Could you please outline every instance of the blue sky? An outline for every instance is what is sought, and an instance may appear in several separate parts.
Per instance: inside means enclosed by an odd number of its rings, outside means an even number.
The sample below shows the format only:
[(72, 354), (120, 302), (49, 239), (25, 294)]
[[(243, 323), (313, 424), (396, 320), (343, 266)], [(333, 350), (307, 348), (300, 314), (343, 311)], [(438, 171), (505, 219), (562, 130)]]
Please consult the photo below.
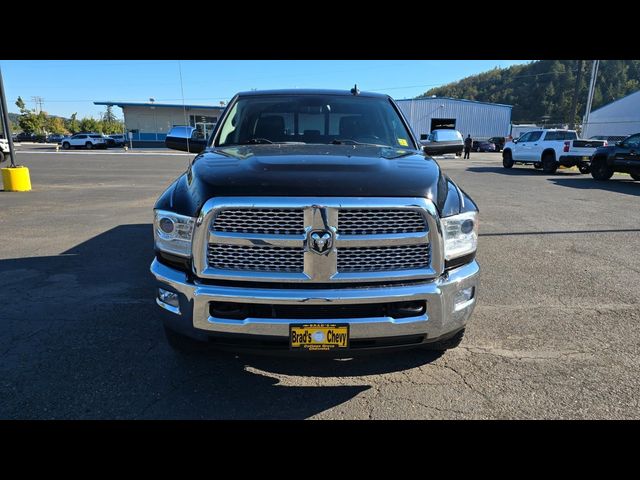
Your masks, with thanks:
[[(117, 60), (68, 60), (16, 61), (0, 60), (10, 112), (18, 112), (15, 101), (20, 95), (30, 108), (35, 108), (31, 96), (41, 96), (44, 100), (44, 110), (51, 114), (69, 117), (74, 111), (80, 116), (99, 116), (105, 107), (93, 105), (92, 101), (147, 101), (152, 96), (156, 102), (181, 103), (180, 65), (181, 66), (185, 102), (189, 104), (218, 105), (220, 101), (229, 100), (236, 92), (250, 89), (295, 88), (326, 88), (349, 89), (356, 82), (360, 89), (386, 93), (396, 98), (411, 98), (431, 88), (500, 66), (504, 67), (529, 62), (525, 60), (359, 60), (349, 61), (241, 60), (237, 61)], [(115, 113), (121, 117), (121, 109), (115, 108)]]

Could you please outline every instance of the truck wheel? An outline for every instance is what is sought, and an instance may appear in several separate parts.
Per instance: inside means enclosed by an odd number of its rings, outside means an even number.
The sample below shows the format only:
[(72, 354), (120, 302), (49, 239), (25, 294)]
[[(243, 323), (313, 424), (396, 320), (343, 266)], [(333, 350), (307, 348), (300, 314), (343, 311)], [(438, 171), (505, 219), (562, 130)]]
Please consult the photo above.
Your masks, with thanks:
[(586, 174), (590, 172), (589, 166), (587, 165), (579, 165), (578, 168), (581, 174)]
[(542, 158), (542, 169), (544, 173), (551, 174), (555, 173), (557, 171), (558, 165), (553, 154), (549, 153), (545, 153)]
[(607, 164), (605, 157), (597, 157), (592, 160), (591, 165), (591, 174), (594, 179), (600, 181), (605, 181), (611, 178), (614, 172), (612, 168)]
[(63, 149), (68, 150), (70, 149), (70, 144), (67, 142), (63, 142), (62, 147)]
[(93, 144), (90, 142), (86, 142), (85, 147), (87, 148), (85, 149), (91, 150), (93, 148)]
[(630, 174), (630, 176), (631, 176), (633, 180), (638, 181), (640, 181), (640, 174)]
[(538, 162), (536, 163), (534, 163), (533, 166), (535, 169), (540, 169), (542, 168), (542, 164)]
[(177, 331), (172, 330), (166, 326), (164, 326), (165, 337), (170, 347), (175, 351), (181, 353), (191, 353), (205, 350), (208, 346), (207, 342), (202, 342), (191, 338), (176, 332)]
[(423, 348), (430, 351), (440, 351), (442, 352), (446, 350), (455, 348), (460, 345), (464, 337), (465, 329), (463, 329), (458, 332), (452, 337), (448, 339), (431, 343), (427, 343), (423, 345)]
[(503, 167), (508, 169), (512, 168), (514, 164), (510, 150), (505, 152), (503, 152)]

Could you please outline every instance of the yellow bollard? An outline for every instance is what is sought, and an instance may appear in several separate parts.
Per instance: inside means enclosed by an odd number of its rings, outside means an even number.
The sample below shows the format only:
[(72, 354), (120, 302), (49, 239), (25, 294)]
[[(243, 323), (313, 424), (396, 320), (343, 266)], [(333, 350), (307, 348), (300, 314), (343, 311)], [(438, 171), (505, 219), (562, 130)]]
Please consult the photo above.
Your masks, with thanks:
[(17, 166), (15, 167), (1, 168), (4, 191), (31, 191), (31, 185), (29, 173), (29, 168), (22, 166)]

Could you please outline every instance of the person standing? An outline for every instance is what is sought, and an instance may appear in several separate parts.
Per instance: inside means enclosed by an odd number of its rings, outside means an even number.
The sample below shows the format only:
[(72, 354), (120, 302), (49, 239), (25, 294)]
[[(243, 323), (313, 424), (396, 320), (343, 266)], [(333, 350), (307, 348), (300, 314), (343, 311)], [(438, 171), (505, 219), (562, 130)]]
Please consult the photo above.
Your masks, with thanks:
[(469, 133), (467, 137), (464, 141), (464, 159), (469, 159), (470, 157), (470, 152), (472, 147), (473, 141)]

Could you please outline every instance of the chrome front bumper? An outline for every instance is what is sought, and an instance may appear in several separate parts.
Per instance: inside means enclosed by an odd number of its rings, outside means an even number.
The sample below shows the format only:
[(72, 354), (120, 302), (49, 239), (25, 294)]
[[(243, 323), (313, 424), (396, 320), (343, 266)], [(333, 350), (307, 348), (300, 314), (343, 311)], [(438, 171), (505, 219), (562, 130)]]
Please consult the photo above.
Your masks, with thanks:
[[(185, 274), (154, 260), (150, 269), (158, 283), (158, 287), (177, 293), (179, 298), (179, 307), (174, 307), (156, 299), (156, 303), (167, 311), (172, 328), (192, 337), (202, 339), (215, 334), (228, 334), (288, 337), (290, 323), (349, 323), (351, 339), (379, 338), (418, 335), (425, 335), (427, 340), (447, 335), (464, 327), (476, 305), (479, 265), (475, 261), (451, 271), (430, 282), (401, 286), (319, 289), (253, 288), (221, 286), (188, 281)], [(218, 301), (270, 304), (299, 304), (312, 305), (376, 303), (414, 300), (426, 300), (427, 312), (420, 316), (398, 319), (391, 317), (309, 320), (250, 318), (243, 320), (231, 320), (209, 316), (209, 302)], [(454, 297), (460, 290), (475, 286), (473, 299), (454, 306)]]

